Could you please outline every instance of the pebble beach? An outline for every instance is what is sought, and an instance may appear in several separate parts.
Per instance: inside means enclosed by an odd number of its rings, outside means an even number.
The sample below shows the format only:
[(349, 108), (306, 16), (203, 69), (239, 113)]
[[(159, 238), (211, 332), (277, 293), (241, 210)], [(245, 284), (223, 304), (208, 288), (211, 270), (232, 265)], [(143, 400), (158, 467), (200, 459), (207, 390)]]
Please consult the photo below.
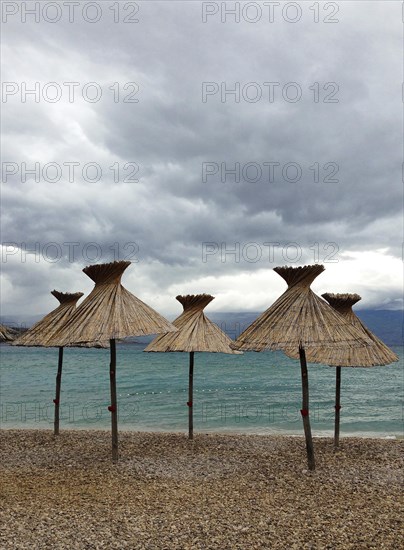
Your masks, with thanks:
[(403, 458), (404, 441), (360, 438), (342, 438), (339, 451), (335, 452), (331, 438), (315, 438), (316, 470), (311, 473), (307, 469), (304, 439), (300, 437), (208, 434), (199, 433), (189, 442), (185, 434), (171, 433), (120, 432), (119, 464), (111, 464), (110, 433), (106, 431), (64, 431), (56, 438), (50, 430), (1, 430), (0, 548), (8, 549), (146, 549), (150, 550), (225, 549), (397, 549), (404, 546)]

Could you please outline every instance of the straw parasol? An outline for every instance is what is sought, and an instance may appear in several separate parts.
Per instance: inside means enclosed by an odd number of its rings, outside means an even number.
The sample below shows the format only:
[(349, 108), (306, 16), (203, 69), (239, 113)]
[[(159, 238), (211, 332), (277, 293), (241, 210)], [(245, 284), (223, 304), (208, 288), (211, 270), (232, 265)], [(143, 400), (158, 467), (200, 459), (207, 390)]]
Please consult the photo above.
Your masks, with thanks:
[[(321, 296), (337, 311), (347, 320), (366, 335), (373, 341), (374, 345), (362, 348), (354, 348), (342, 351), (342, 359), (344, 366), (359, 367), (368, 367), (386, 365), (398, 361), (398, 356), (365, 326), (352, 309), (353, 305), (362, 299), (358, 294), (338, 294), (326, 293)], [(334, 447), (338, 449), (339, 443), (340, 421), (340, 413), (341, 365), (336, 366), (336, 389), (335, 412), (334, 443)]]
[(177, 296), (176, 299), (183, 305), (183, 313), (173, 322), (174, 326), (178, 328), (178, 332), (166, 334), (155, 338), (144, 350), (146, 352), (189, 352), (190, 356), (189, 365), (189, 384), (188, 399), (189, 439), (193, 439), (193, 384), (194, 352), (209, 352), (216, 353), (237, 354), (241, 353), (234, 350), (230, 347), (232, 340), (214, 323), (206, 317), (203, 310), (214, 298), (213, 296), (206, 294), (195, 295)]
[(14, 336), (13, 335), (8, 328), (4, 325), (0, 324), (0, 342), (10, 342), (14, 340)]
[(110, 383), (111, 403), (108, 409), (111, 413), (112, 437), (112, 459), (115, 463), (118, 459), (118, 432), (116, 382), (116, 339), (121, 339), (126, 337), (169, 332), (177, 330), (171, 323), (123, 287), (121, 283), (122, 274), (131, 263), (127, 261), (118, 261), (110, 263), (93, 265), (84, 268), (83, 272), (93, 280), (95, 285), (92, 291), (83, 301), (66, 323), (53, 335), (52, 342), (56, 345), (88, 345), (99, 341), (104, 342), (109, 340), (110, 346)]
[[(54, 290), (50, 293), (59, 301), (59, 306), (48, 314), (42, 319), (11, 344), (17, 346), (49, 347), (49, 341), (55, 333), (66, 321), (72, 314), (76, 307), (76, 303), (84, 294), (80, 292), (74, 293), (64, 293)], [(54, 402), (55, 406), (54, 415), (54, 434), (59, 435), (60, 403), (61, 383), (63, 360), (63, 346), (59, 346), (58, 369), (56, 379), (56, 389)]]
[(309, 413), (309, 394), (306, 350), (315, 350), (315, 361), (335, 365), (339, 364), (340, 351), (346, 348), (371, 345), (370, 339), (353, 326), (310, 289), (310, 285), (318, 275), (324, 271), (324, 266), (318, 264), (300, 267), (277, 267), (273, 269), (289, 284), (287, 290), (238, 337), (235, 343), (236, 349), (246, 351), (281, 350), (288, 354), (299, 354), (302, 382), (302, 406), (301, 413), (304, 427), (309, 470), (315, 470), (315, 463)]

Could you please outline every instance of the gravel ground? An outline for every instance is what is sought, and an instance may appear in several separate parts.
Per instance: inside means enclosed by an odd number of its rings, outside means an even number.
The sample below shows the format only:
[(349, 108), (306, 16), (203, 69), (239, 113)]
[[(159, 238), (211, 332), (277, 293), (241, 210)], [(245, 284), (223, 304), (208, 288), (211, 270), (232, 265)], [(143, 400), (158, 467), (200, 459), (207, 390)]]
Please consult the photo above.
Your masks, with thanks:
[(403, 520), (403, 440), (342, 438), (340, 451), (334, 452), (331, 439), (315, 439), (317, 468), (314, 473), (306, 470), (305, 444), (303, 438), (281, 436), (215, 435), (196, 434), (192, 443), (182, 434), (128, 432), (120, 434), (120, 462), (114, 466), (110, 461), (110, 433), (95, 431), (64, 431), (56, 439), (49, 430), (2, 430), (1, 438), (0, 548), (5, 550), (24, 549), (135, 549), (166, 550), (343, 549), (404, 549)]

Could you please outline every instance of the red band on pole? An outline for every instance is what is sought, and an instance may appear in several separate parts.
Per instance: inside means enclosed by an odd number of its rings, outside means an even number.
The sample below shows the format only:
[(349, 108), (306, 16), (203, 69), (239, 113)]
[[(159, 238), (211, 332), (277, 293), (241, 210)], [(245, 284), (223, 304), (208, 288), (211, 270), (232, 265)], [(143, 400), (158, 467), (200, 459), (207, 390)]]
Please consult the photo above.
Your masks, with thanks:
[(301, 409), (300, 412), (302, 416), (303, 417), (307, 417), (309, 414), (309, 410), (307, 409)]
[(342, 410), (341, 409), (341, 405), (335, 405), (334, 407), (336, 411)]
[(193, 403), (189, 401), (186, 403), (188, 407), (192, 407), (193, 405)]
[(116, 407), (114, 405), (110, 405), (109, 407), (108, 405), (108, 411), (112, 412), (111, 413), (116, 411)]
[(53, 403), (56, 405), (60, 404), (59, 403), (59, 400), (57, 399), (53, 399)]

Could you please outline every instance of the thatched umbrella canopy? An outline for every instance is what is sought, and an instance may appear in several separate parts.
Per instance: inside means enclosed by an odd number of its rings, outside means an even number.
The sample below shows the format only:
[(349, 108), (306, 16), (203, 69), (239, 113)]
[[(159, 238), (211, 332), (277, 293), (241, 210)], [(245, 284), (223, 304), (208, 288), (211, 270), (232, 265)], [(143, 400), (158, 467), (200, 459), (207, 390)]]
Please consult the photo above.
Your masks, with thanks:
[(0, 342), (9, 342), (13, 341), (15, 337), (5, 325), (0, 324)]
[(54, 290), (50, 293), (59, 301), (59, 306), (53, 310), (43, 318), (35, 324), (15, 341), (12, 345), (21, 346), (44, 347), (50, 347), (49, 343), (57, 332), (65, 323), (69, 319), (76, 307), (77, 302), (84, 294), (80, 292), (74, 293), (65, 293)]
[(171, 323), (123, 287), (121, 283), (122, 274), (132, 262), (126, 261), (118, 261), (110, 263), (93, 265), (84, 268), (83, 272), (93, 280), (95, 285), (92, 291), (83, 301), (64, 325), (54, 335), (52, 339), (53, 345), (88, 345), (99, 341), (104, 342), (110, 340), (110, 381), (111, 403), (108, 409), (111, 413), (112, 435), (112, 458), (115, 463), (118, 459), (118, 433), (116, 383), (116, 339), (121, 339), (126, 337), (169, 332), (177, 330)]
[[(13, 345), (20, 346), (49, 347), (49, 342), (54, 335), (72, 314), (76, 307), (76, 303), (84, 294), (80, 292), (74, 293), (64, 293), (54, 290), (50, 293), (59, 301), (59, 306), (48, 314), (21, 336), (13, 342)], [(56, 389), (54, 402), (55, 406), (54, 415), (54, 434), (59, 435), (60, 409), (60, 402), (61, 384), (63, 360), (63, 346), (59, 346), (58, 369), (56, 379)]]
[[(373, 346), (344, 350), (341, 352), (343, 366), (360, 367), (368, 367), (386, 365), (398, 361), (398, 356), (367, 328), (354, 312), (351, 307), (362, 298), (357, 294), (338, 294), (326, 293), (321, 295), (326, 301), (348, 321), (372, 340), (374, 344)], [(340, 417), (340, 413), (341, 365), (336, 366), (336, 390), (335, 413), (334, 442), (335, 449), (339, 447)]]
[(353, 326), (311, 290), (310, 285), (318, 275), (324, 271), (324, 265), (310, 265), (301, 267), (277, 267), (273, 269), (289, 284), (287, 290), (238, 337), (235, 343), (236, 349), (246, 351), (281, 350), (288, 354), (299, 353), (302, 381), (302, 392), (303, 396), (301, 414), (303, 419), (309, 470), (315, 470), (315, 464), (309, 413), (309, 398), (306, 350), (316, 352), (313, 361), (335, 365), (339, 364), (340, 351), (346, 348), (371, 345), (371, 340)]
[(230, 347), (232, 340), (214, 323), (207, 318), (203, 310), (215, 297), (205, 294), (195, 295), (177, 296), (176, 299), (183, 305), (183, 313), (172, 324), (178, 328), (178, 332), (162, 335), (157, 337), (145, 348), (144, 352), (189, 352), (190, 356), (189, 369), (189, 385), (188, 400), (187, 404), (189, 412), (189, 439), (193, 439), (193, 379), (194, 357), (194, 352), (208, 352), (217, 353), (236, 354), (241, 353), (234, 350)]

